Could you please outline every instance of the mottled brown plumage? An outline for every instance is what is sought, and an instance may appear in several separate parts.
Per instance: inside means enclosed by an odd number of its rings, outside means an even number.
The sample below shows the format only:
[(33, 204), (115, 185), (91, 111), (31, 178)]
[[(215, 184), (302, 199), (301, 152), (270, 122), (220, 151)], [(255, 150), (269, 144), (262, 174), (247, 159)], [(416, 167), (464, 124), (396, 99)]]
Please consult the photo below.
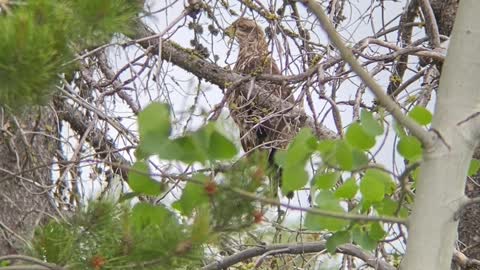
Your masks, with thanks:
[[(265, 104), (265, 101), (255, 96), (244, 95), (237, 88), (229, 98), (229, 108), (233, 119), (240, 129), (240, 133), (242, 146), (245, 152), (249, 152), (256, 149), (284, 149), (295, 134), (297, 129), (297, 125), (293, 125), (291, 120), (285, 119), (284, 114), (285, 112), (272, 108), (272, 104)], [(233, 23), (226, 31), (230, 36), (234, 36), (240, 47), (237, 61), (234, 67), (234, 71), (248, 75), (269, 74), (281, 74), (269, 52), (268, 47), (263, 30), (253, 20), (241, 18)], [(284, 86), (263, 81), (261, 82), (257, 81), (256, 83), (271, 94), (289, 102), (293, 103), (293, 98), (291, 88)]]

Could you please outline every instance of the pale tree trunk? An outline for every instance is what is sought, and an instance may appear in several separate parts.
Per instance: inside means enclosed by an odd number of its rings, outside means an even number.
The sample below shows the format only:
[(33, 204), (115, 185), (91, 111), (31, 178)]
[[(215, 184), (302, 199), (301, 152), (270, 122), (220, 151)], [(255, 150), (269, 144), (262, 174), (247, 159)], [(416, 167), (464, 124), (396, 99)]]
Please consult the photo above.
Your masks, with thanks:
[(0, 115), (1, 122), (0, 145), (0, 255), (19, 253), (25, 246), (25, 241), (30, 239), (36, 226), (44, 220), (47, 216), (55, 213), (50, 193), (52, 184), (51, 166), (57, 146), (57, 132), (58, 128), (55, 114), (51, 108), (46, 107), (39, 109), (31, 109), (26, 112), (18, 113), (13, 117), (1, 110)]
[(461, 0), (449, 47), (447, 58), (444, 65), (437, 97), (432, 125), (432, 131), (436, 136), (436, 142), (433, 147), (424, 150), (424, 160), (420, 168), (420, 176), (418, 182), (414, 209), (409, 224), (409, 233), (406, 256), (402, 263), (402, 269), (407, 270), (433, 269), (440, 270), (450, 269), (450, 263), (457, 235), (457, 222), (453, 217), (465, 199), (464, 192), (466, 174), (472, 154), (480, 136), (480, 117), (476, 115), (479, 111), (480, 95), (478, 88), (478, 74), (480, 74), (480, 57), (478, 53), (480, 46), (480, 22), (477, 18), (477, 12), (480, 8), (480, 0)]
[[(462, 213), (459, 223), (458, 232), (458, 249), (470, 259), (480, 259), (480, 204), (472, 204), (465, 208)], [(431, 5), (435, 15), (438, 25), (439, 33), (450, 37), (459, 3), (459, 0), (431, 0)], [(465, 195), (470, 198), (480, 197), (480, 175), (476, 175), (475, 177), (467, 179), (465, 191)], [(474, 155), (475, 158), (480, 159), (480, 149), (477, 148)], [(472, 266), (468, 269), (480, 269), (480, 266)]]

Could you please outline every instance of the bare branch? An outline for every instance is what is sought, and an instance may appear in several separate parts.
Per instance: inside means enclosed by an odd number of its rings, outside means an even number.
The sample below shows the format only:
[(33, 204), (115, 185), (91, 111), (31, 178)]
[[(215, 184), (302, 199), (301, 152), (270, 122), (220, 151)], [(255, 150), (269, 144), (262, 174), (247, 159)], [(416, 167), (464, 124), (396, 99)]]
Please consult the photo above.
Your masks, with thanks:
[[(302, 243), (267, 245), (269, 246), (261, 246), (248, 249), (242, 251), (225, 258), (221, 261), (215, 262), (201, 268), (203, 270), (218, 270), (227, 268), (235, 264), (251, 258), (263, 255), (267, 253), (282, 254), (289, 254), (289, 255), (321, 252), (325, 250), (325, 241), (320, 242)], [(336, 251), (340, 253), (353, 256), (359, 258), (372, 267), (379, 270), (394, 270), (395, 268), (384, 261), (366, 252), (354, 245), (350, 244), (346, 244), (338, 247)]]
[[(212, 63), (205, 61), (202, 57), (197, 55), (193, 52), (183, 48), (179, 45), (170, 41), (162, 40), (162, 56), (163, 60), (168, 61), (197, 76), (205, 80), (218, 86), (222, 89), (227, 88), (239, 81), (245, 81), (247, 76), (244, 76), (218, 66)], [(302, 119), (306, 126), (310, 127), (316, 131), (313, 119), (305, 114), (304, 110), (297, 108), (292, 104), (281, 99), (269, 93), (256, 84), (250, 89), (249, 84), (242, 84), (239, 91), (245, 91), (245, 96), (251, 90), (251, 96), (259, 96), (260, 100), (265, 100), (265, 104), (277, 109), (277, 110), (286, 112), (283, 117), (290, 118), (297, 118)], [(332, 139), (337, 138), (337, 134), (326, 127), (321, 125), (317, 134), (318, 139)], [(143, 24), (139, 22), (133, 39), (140, 39), (144, 36), (150, 36), (154, 34)], [(158, 47), (158, 40), (144, 41), (139, 44), (146, 49), (152, 46)], [(155, 51), (159, 50), (156, 47)]]
[(454, 215), (454, 220), (458, 220), (463, 211), (469, 206), (475, 204), (480, 203), (480, 197), (476, 197), (476, 198), (469, 199), (465, 199), (465, 201), (461, 203)]
[(440, 39), (438, 27), (432, 8), (428, 0), (419, 0), (422, 12), (425, 18), (426, 27), (427, 33), (430, 39), (430, 42), (434, 48), (439, 48), (440, 46)]
[(459, 265), (462, 269), (475, 269), (480, 266), (480, 260), (468, 258), (466, 255), (461, 252), (457, 250), (453, 252), (455, 253), (454, 254), (453, 259), (455, 263)]
[[(47, 263), (43, 261), (33, 257), (22, 255), (7, 255), (5, 256), (0, 256), (0, 263), (1, 261), (12, 260), (16, 260), (25, 261), (30, 263), (34, 263), (36, 265), (16, 265), (4, 267), (0, 267), (0, 269), (40, 269), (59, 270), (63, 270), (64, 268), (53, 264)], [(18, 267), (19, 268), (14, 268), (14, 267)]]
[(399, 123), (409, 129), (411, 133), (419, 139), (426, 148), (429, 148), (433, 143), (433, 137), (426, 130), (404, 114), (402, 110), (385, 92), (382, 88), (363, 68), (353, 55), (352, 50), (347, 47), (329, 20), (322, 7), (315, 0), (304, 0), (303, 3), (316, 15), (333, 44), (338, 48), (344, 60), (350, 65), (352, 69), (363, 81), (371, 90), (381, 105), (385, 107)]
[[(114, 172), (121, 176), (123, 180), (128, 181), (128, 168), (130, 164), (123, 156), (116, 151), (115, 145), (105, 134), (95, 127), (93, 127), (86, 138), (87, 142), (89, 142), (101, 158), (107, 159), (111, 160), (112, 168)], [(78, 134), (85, 134), (89, 128), (90, 124), (78, 111), (65, 101), (57, 98), (54, 103), (58, 111), (58, 114), (61, 119), (67, 121), (75, 132)]]

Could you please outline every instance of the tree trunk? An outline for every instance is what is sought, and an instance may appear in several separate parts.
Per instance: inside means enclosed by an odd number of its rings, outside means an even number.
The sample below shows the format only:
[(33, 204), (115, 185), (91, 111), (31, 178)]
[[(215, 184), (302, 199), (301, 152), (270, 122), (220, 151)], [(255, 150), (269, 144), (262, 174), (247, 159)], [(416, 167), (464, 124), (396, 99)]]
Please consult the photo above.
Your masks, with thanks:
[(454, 219), (454, 215), (464, 201), (465, 180), (469, 162), (473, 153), (473, 147), (477, 146), (480, 133), (478, 129), (480, 123), (479, 119), (471, 116), (476, 114), (478, 110), (477, 106), (480, 98), (477, 88), (476, 78), (480, 72), (478, 63), (480, 59), (476, 51), (480, 43), (480, 36), (477, 30), (480, 26), (475, 13), (480, 7), (480, 2), (473, 0), (462, 0), (460, 5), (442, 74), (435, 107), (435, 112), (432, 123), (432, 129), (436, 135), (436, 143), (433, 147), (424, 150), (424, 160), (421, 165), (414, 208), (409, 223), (409, 236), (407, 246), (407, 253), (402, 263), (402, 269), (414, 270), (421, 269), (449, 269), (454, 245), (457, 238), (457, 223)]
[(57, 144), (57, 134), (58, 127), (54, 112), (50, 107), (30, 109), (22, 113), (17, 113), (16, 117), (7, 114), (4, 110), (0, 111), (1, 122), (0, 147), (0, 255), (20, 253), (25, 245), (24, 240), (29, 240), (33, 234), (34, 228), (50, 214), (54, 214), (55, 210), (51, 192), (52, 188), (52, 177), (51, 168)]
[[(458, 238), (459, 242), (458, 247), (465, 255), (471, 259), (480, 259), (480, 204), (472, 204), (463, 210), (460, 220), (458, 230)], [(440, 35), (450, 36), (454, 23), (459, 1), (457, 0), (430, 0), (438, 25)], [(471, 179), (467, 179), (465, 193), (467, 197), (472, 198), (480, 196), (480, 173)], [(478, 148), (474, 156), (478, 159), (480, 158), (480, 152)], [(477, 265), (469, 269), (480, 269)]]
[(457, 11), (459, 3), (459, 0), (430, 0), (431, 5), (438, 25), (438, 30), (441, 35), (450, 36), (452, 31)]
[[(473, 204), (466, 207), (462, 213), (458, 229), (459, 242), (458, 245), (459, 250), (465, 254), (468, 258), (480, 260), (480, 204), (476, 203), (478, 204)], [(480, 197), (480, 175), (477, 174), (476, 176), (472, 178), (467, 180), (465, 192), (467, 197), (471, 198)], [(472, 266), (468, 269), (480, 269), (480, 266)], [(476, 157), (476, 158), (480, 158), (480, 155)]]

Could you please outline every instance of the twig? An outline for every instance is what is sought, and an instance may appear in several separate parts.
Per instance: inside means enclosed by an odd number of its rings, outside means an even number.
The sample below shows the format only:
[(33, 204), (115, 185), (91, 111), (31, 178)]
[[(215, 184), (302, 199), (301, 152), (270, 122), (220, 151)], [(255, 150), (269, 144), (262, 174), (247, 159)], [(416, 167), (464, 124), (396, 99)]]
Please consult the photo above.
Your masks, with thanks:
[(322, 25), (323, 28), (332, 42), (338, 49), (343, 59), (350, 65), (352, 69), (362, 80), (374, 94), (380, 104), (386, 108), (398, 122), (410, 130), (411, 133), (420, 140), (425, 148), (430, 148), (433, 144), (433, 136), (421, 126), (407, 116), (405, 114), (402, 110), (385, 92), (382, 88), (363, 68), (353, 55), (352, 50), (345, 45), (329, 20), (322, 7), (315, 0), (301, 0), (317, 17)]
[(368, 216), (359, 214), (345, 213), (341, 213), (323, 210), (314, 207), (308, 208), (297, 206), (291, 205), (287, 203), (282, 203), (277, 200), (264, 197), (260, 197), (253, 193), (248, 192), (244, 190), (236, 188), (225, 187), (244, 197), (248, 198), (271, 205), (281, 206), (291, 210), (301, 211), (307, 213), (333, 218), (354, 221), (379, 221), (391, 223), (396, 223), (401, 224), (407, 226), (407, 220), (402, 218), (391, 217), (375, 216)]
[[(360, 214), (344, 213), (335, 212), (323, 210), (316, 208), (307, 208), (280, 202), (276, 199), (261, 197), (254, 193), (246, 191), (242, 189), (232, 187), (225, 185), (218, 184), (217, 187), (221, 190), (229, 190), (243, 197), (274, 206), (281, 206), (291, 210), (301, 211), (307, 213), (345, 220), (370, 222), (379, 221), (389, 223), (394, 223), (408, 226), (408, 223), (406, 219), (396, 217), (370, 216)], [(174, 174), (162, 173), (158, 174), (152, 173), (147, 176), (181, 180), (182, 181), (187, 181), (195, 184), (204, 185), (205, 183), (189, 177), (184, 174)], [(105, 160), (105, 163), (118, 168), (128, 169), (137, 173), (147, 175), (146, 173), (121, 164), (114, 164)]]
[(440, 37), (437, 23), (431, 6), (428, 0), (419, 0), (419, 3), (421, 7), (422, 12), (425, 18), (426, 27), (427, 33), (428, 34), (430, 39), (430, 43), (432, 44), (433, 48), (439, 48), (440, 46)]
[(12, 268), (12, 266), (2, 267), (0, 267), (0, 269), (43, 269), (58, 270), (62, 270), (65, 268), (52, 264), (48, 263), (33, 257), (22, 255), (8, 255), (4, 256), (0, 256), (0, 263), (1, 261), (12, 260), (18, 260), (25, 261), (27, 262), (37, 264), (35, 265), (43, 267), (41, 268), (33, 268), (29, 267), (26, 265), (14, 265), (13, 267), (19, 266), (17, 267), (23, 267), (21, 268)]
[[(244, 250), (222, 259), (221, 261), (211, 263), (200, 269), (203, 270), (216, 270), (225, 269), (235, 264), (257, 256), (259, 256), (270, 253), (279, 254), (288, 254), (292, 255), (296, 254), (315, 253), (325, 250), (325, 241), (319, 242), (301, 243), (281, 244), (260, 246)], [(354, 245), (350, 244), (348, 244), (337, 247), (337, 252), (357, 257), (372, 267), (379, 270), (394, 270), (395, 268), (389, 264), (373, 255), (366, 252)]]
[[(475, 266), (480, 266), (480, 260), (468, 258), (466, 255), (461, 252), (456, 250), (454, 253), (453, 259), (457, 265), (458, 264), (462, 269), (470, 269), (470, 267)], [(471, 269), (476, 269), (475, 267)]]

